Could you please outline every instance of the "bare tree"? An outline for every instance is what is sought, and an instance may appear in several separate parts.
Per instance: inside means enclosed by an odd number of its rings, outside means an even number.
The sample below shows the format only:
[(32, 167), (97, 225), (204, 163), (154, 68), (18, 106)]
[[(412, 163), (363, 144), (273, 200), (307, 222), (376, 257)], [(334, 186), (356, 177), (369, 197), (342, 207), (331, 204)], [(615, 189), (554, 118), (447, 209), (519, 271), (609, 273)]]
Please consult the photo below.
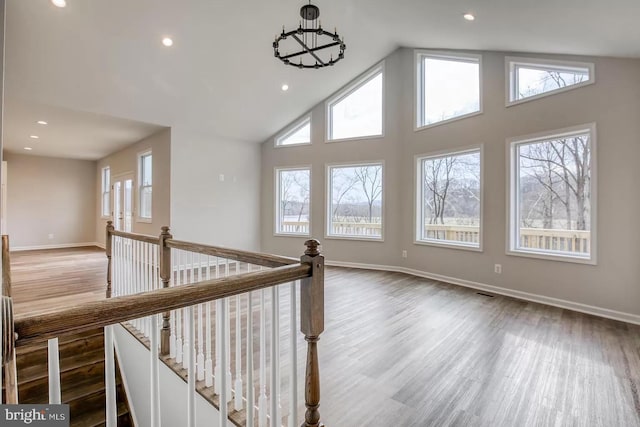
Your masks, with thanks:
[(442, 158), (429, 160), (425, 162), (424, 173), (424, 186), (429, 190), (431, 197), (431, 213), (429, 223), (432, 224), (437, 223), (439, 218), (441, 224), (444, 224), (444, 211), (447, 197), (451, 183), (451, 177), (452, 171), (457, 159), (456, 157), (444, 157)]
[(364, 194), (367, 200), (368, 210), (368, 222), (371, 223), (373, 219), (373, 208), (374, 204), (380, 197), (382, 193), (382, 170), (381, 166), (366, 166), (362, 167), (355, 168), (355, 176), (358, 182), (361, 186)]

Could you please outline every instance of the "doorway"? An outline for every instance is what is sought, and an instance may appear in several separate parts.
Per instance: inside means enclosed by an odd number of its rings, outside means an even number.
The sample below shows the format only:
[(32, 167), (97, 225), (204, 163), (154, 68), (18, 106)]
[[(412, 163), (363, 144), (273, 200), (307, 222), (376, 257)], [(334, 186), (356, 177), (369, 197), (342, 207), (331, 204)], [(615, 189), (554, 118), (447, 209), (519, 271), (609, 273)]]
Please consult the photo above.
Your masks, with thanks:
[(125, 174), (113, 178), (113, 200), (114, 212), (113, 210), (114, 226), (115, 230), (127, 232), (132, 232), (133, 212), (133, 174)]

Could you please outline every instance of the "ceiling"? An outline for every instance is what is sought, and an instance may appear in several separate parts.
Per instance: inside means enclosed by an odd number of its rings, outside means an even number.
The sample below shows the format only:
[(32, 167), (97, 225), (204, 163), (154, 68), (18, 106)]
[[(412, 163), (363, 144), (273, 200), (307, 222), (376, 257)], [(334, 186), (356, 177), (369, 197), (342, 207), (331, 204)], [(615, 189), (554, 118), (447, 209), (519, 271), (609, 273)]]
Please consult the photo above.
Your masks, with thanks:
[[(115, 127), (124, 124), (113, 117), (165, 126), (186, 127), (227, 140), (259, 143), (399, 46), (501, 50), (631, 57), (640, 57), (639, 0), (485, 0), (344, 0), (339, 2), (315, 1), (321, 10), (321, 21), (326, 28), (336, 27), (347, 43), (345, 60), (330, 69), (300, 70), (285, 66), (274, 58), (270, 43), (285, 23), (288, 28), (299, 23), (298, 8), (306, 2), (290, 0), (246, 1), (212, 0), (67, 0), (67, 8), (55, 8), (49, 0), (7, 0), (6, 69), (6, 146), (30, 135), (38, 105), (70, 118), (70, 111), (93, 113)], [(78, 134), (88, 157), (101, 151), (93, 137)], [(69, 122), (61, 132), (71, 132), (90, 116), (79, 113), (75, 124)], [(173, 37), (174, 45), (168, 49), (161, 44), (163, 36)], [(474, 22), (463, 21), (462, 14), (469, 11), (477, 15)], [(68, 148), (51, 155), (71, 155)], [(280, 90), (285, 82), (291, 87), (286, 93)], [(54, 132), (53, 120), (47, 131)]]
[[(60, 157), (91, 160), (97, 160), (161, 130), (161, 126), (91, 113), (72, 110), (54, 106), (41, 105), (33, 102), (25, 103), (12, 99), (7, 105), (4, 120), (6, 124), (3, 144), (5, 149), (12, 152), (51, 157)], [(47, 125), (38, 124), (37, 121), (45, 121)], [(24, 147), (33, 148), (29, 151), (25, 151)], [(33, 134), (37, 139), (31, 138)]]

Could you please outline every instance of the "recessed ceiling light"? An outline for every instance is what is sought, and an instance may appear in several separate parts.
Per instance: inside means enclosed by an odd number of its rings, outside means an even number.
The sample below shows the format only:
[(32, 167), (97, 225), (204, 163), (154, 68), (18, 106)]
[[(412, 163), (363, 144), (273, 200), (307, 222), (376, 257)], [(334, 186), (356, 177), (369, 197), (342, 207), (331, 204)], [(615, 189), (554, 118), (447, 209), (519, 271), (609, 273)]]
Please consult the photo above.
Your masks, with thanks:
[(37, 121), (37, 124), (43, 125), (47, 125), (49, 123), (47, 122), (42, 120), (38, 120), (40, 121)]
[(66, 7), (66, 0), (51, 0), (52, 4), (60, 8)]
[(288, 84), (283, 84), (281, 88), (282, 90), (283, 91), (287, 91), (289, 88)]
[(31, 147), (24, 147), (24, 150), (29, 151), (33, 150), (32, 149)]
[(30, 135), (30, 138), (35, 139), (39, 139), (39, 136), (35, 135)]
[(164, 39), (163, 37), (162, 43), (164, 46), (169, 47), (173, 45), (173, 40), (171, 38), (167, 37), (166, 37)]
[(475, 16), (473, 14), (469, 13), (465, 13), (463, 16), (464, 19), (468, 21), (473, 21), (475, 20)]

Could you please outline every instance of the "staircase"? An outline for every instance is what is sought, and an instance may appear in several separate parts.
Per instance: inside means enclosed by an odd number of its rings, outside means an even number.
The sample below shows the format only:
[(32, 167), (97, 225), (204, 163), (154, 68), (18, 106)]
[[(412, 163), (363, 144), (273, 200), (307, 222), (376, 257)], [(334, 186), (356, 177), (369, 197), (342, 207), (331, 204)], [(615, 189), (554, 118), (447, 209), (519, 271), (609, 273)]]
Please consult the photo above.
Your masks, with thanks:
[[(59, 338), (61, 389), (62, 402), (70, 405), (71, 426), (92, 427), (105, 425), (105, 412), (104, 333), (102, 328), (81, 333), (65, 335)], [(48, 402), (47, 341), (18, 348), (16, 355), (19, 400), (20, 404), (40, 404)], [(117, 368), (116, 387), (118, 426), (128, 427), (133, 425), (120, 373)]]

